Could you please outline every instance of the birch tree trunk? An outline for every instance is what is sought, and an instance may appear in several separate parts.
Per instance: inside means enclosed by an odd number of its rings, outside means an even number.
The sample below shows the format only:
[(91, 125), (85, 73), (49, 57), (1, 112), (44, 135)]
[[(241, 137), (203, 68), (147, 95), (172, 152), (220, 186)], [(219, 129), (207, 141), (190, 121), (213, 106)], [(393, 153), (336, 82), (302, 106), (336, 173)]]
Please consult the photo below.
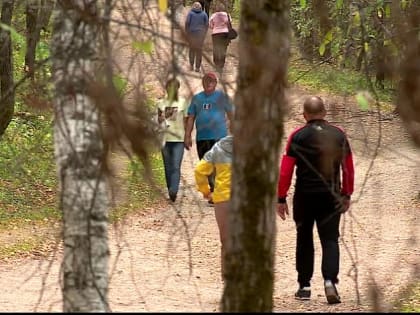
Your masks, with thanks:
[(289, 38), (290, 34), (288, 18), (289, 10), (289, 1), (251, 0), (242, 0), (239, 43), (239, 63), (238, 86), (235, 98), (235, 117), (233, 125), (234, 142), (231, 207), (229, 214), (229, 238), (227, 246), (225, 284), (222, 300), (222, 312), (271, 312), (273, 307), (274, 263), (276, 224), (275, 208), (280, 145), (283, 132), (283, 112), (286, 106), (285, 94), (287, 66), (289, 55)]
[(99, 111), (94, 99), (90, 97), (88, 89), (96, 74), (99, 34), (97, 0), (60, 0), (57, 4), (56, 14), (54, 22), (52, 44), (53, 77), (55, 86), (55, 100), (54, 104), (55, 114), (55, 153), (61, 192), (60, 206), (63, 212), (63, 236), (64, 240), (63, 277), (63, 312), (102, 312), (109, 311), (108, 302), (108, 263), (109, 253), (107, 232), (108, 226), (108, 187), (105, 171), (104, 145), (101, 135)]
[[(14, 88), (13, 67), (12, 50), (11, 34), (9, 30), (0, 27), (0, 136), (3, 135), (9, 124), (13, 116), (14, 110), (14, 97), (15, 93)], [(11, 25), (14, 2), (13, 0), (3, 0), (1, 7), (1, 17), (0, 22), (5, 25), (10, 27)]]

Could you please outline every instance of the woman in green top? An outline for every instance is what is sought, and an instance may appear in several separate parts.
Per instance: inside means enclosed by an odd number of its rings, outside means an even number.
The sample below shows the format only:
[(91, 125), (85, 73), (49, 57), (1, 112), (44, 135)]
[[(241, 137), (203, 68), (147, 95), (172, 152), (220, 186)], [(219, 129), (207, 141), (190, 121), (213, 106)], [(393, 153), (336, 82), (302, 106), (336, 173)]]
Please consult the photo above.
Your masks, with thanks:
[(180, 180), (181, 165), (184, 152), (184, 142), (185, 126), (187, 115), (187, 104), (186, 100), (178, 95), (180, 83), (176, 78), (173, 78), (168, 80), (165, 87), (167, 94), (166, 98), (158, 102), (158, 120), (160, 124), (166, 119), (166, 128), (164, 145), (161, 151), (164, 164), (165, 176), (170, 201), (176, 201)]

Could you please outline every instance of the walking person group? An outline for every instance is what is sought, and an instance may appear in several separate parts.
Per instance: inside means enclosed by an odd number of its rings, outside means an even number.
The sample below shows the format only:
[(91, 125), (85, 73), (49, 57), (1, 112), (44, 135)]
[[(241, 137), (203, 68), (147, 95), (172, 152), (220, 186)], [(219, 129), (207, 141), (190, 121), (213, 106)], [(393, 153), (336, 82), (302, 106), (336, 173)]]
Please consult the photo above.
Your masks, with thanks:
[[(181, 166), (184, 153), (184, 148), (189, 151), (192, 146), (192, 132), (195, 126), (196, 132), (195, 141), (198, 157), (201, 161), (206, 152), (210, 150), (217, 141), (228, 135), (228, 124), (232, 121), (233, 115), (233, 106), (228, 95), (224, 91), (216, 89), (218, 81), (216, 75), (212, 72), (208, 72), (202, 78), (202, 84), (203, 90), (195, 94), (188, 105), (184, 97), (179, 96), (180, 82), (176, 78), (172, 78), (167, 81), (165, 86), (166, 92), (165, 98), (156, 103), (158, 120), (160, 124), (165, 122), (164, 141), (161, 151), (163, 162), (167, 189), (169, 198), (172, 202), (176, 202), (181, 176)], [(209, 174), (208, 179), (208, 183), (212, 193), (215, 185), (214, 180), (215, 174)], [(213, 204), (213, 200), (210, 197), (209, 204)]]
[[(278, 201), (276, 209), (278, 215), (283, 221), (290, 214), (286, 198), (296, 169), (295, 189), (293, 197), (293, 217), (296, 227), (296, 265), (298, 288), (294, 298), (308, 301), (311, 297), (311, 281), (314, 271), (314, 250), (313, 227), (316, 225), (322, 249), (321, 271), (324, 281), (325, 296), (329, 304), (341, 303), (341, 298), (337, 289), (340, 260), (339, 239), (339, 228), (341, 216), (349, 209), (351, 196), (354, 189), (354, 169), (352, 151), (345, 132), (340, 128), (329, 123), (325, 118), (327, 112), (323, 100), (318, 96), (307, 97), (303, 104), (303, 115), (307, 123), (290, 134), (280, 166), (277, 189)], [(184, 149), (190, 150), (192, 146), (192, 132), (195, 124), (196, 132), (196, 146), (199, 160), (194, 170), (196, 188), (215, 208), (215, 217), (218, 228), (221, 245), (221, 271), (224, 278), (224, 263), (228, 230), (228, 222), (231, 181), (231, 172), (233, 137), (229, 132), (229, 125), (233, 119), (233, 107), (228, 96), (223, 91), (217, 90), (217, 76), (212, 71), (204, 75), (202, 79), (203, 91), (194, 95), (188, 106), (183, 98), (178, 95), (179, 81), (172, 79), (166, 83), (167, 98), (158, 104), (158, 116), (168, 121), (168, 129), (173, 132), (173, 136), (167, 136), (162, 152), (169, 199), (175, 203), (179, 186), (180, 170)]]
[(210, 27), (211, 32), (213, 51), (213, 61), (216, 71), (221, 75), (225, 65), (227, 50), (230, 41), (228, 37), (229, 29), (228, 27), (231, 22), (231, 17), (226, 11), (225, 7), (222, 3), (218, 3), (215, 7), (215, 12), (209, 16), (209, 11), (210, 1), (193, 2), (191, 9), (188, 13), (185, 22), (185, 31), (189, 48), (188, 54), (190, 69), (200, 73), (200, 66), (201, 68), (204, 42), (208, 30)]

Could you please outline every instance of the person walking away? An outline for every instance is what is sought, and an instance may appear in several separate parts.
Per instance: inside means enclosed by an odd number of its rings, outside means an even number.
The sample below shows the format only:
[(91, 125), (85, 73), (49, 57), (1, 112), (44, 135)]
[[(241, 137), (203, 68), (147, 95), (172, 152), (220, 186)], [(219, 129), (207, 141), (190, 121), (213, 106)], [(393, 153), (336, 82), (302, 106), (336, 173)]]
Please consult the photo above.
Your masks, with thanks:
[(277, 213), (283, 221), (289, 213), (286, 201), (287, 193), (291, 183), (293, 172), (296, 165), (296, 177), (295, 190), (293, 198), (293, 218), (295, 222), (297, 232), (296, 249), (296, 269), (298, 274), (297, 279), (299, 287), (295, 295), (296, 299), (307, 300), (311, 297), (310, 282), (313, 274), (314, 260), (313, 224), (316, 224), (322, 248), (322, 256), (321, 269), (324, 282), (325, 295), (329, 304), (333, 304), (341, 302), (336, 286), (338, 282), (339, 266), (339, 226), (341, 214), (349, 210), (350, 200), (354, 187), (354, 168), (351, 148), (344, 131), (325, 120), (326, 112), (323, 100), (319, 97), (314, 96), (306, 99), (303, 105), (303, 115), (306, 121), (305, 125), (297, 129), (289, 136), (285, 153), (282, 158), (279, 173)]
[[(195, 178), (197, 190), (203, 194), (204, 198), (213, 200), (215, 209), (215, 216), (219, 232), (219, 235), (221, 243), (221, 268), (222, 278), (224, 278), (225, 262), (225, 257), (228, 232), (228, 216), (230, 196), (231, 178), (232, 149), (233, 147), (233, 136), (229, 135), (216, 142), (215, 144), (210, 150), (206, 152), (203, 158), (198, 163), (195, 168)], [(215, 172), (215, 181), (214, 192), (211, 191), (206, 177)]]
[[(227, 94), (220, 90), (216, 90), (217, 82), (217, 77), (212, 71), (204, 75), (202, 79), (203, 91), (194, 95), (188, 108), (188, 117), (186, 127), (184, 142), (185, 147), (188, 151), (192, 146), (192, 132), (195, 122), (196, 132), (196, 146), (199, 159), (201, 160), (206, 152), (210, 150), (216, 142), (228, 134), (227, 118), (232, 123), (233, 113), (233, 107)], [(210, 191), (214, 191), (214, 173), (208, 177)], [(209, 199), (209, 203), (212, 204), (212, 199)]]
[(210, 12), (210, 8), (212, 0), (199, 0), (200, 3), (203, 9), (209, 18), (210, 15), (209, 12)]
[(195, 66), (195, 71), (199, 73), (202, 61), (202, 52), (205, 38), (208, 28), (208, 18), (207, 14), (203, 11), (199, 2), (194, 2), (191, 9), (188, 13), (185, 22), (185, 30), (188, 42), (189, 48), (189, 53), (190, 71), (194, 70), (194, 64)]
[(169, 198), (172, 202), (176, 201), (181, 175), (181, 167), (184, 151), (184, 143), (185, 129), (187, 117), (187, 103), (185, 99), (179, 96), (180, 81), (175, 78), (171, 78), (166, 83), (165, 87), (167, 95), (165, 99), (161, 100), (157, 105), (158, 115), (158, 122), (161, 123), (166, 119), (166, 126), (164, 146), (161, 151), (164, 167), (165, 177)]
[(227, 12), (225, 12), (225, 6), (221, 3), (216, 6), (216, 12), (211, 15), (209, 21), (209, 26), (212, 31), (213, 58), (216, 70), (220, 74), (222, 74), (225, 63), (226, 58), (227, 48), (229, 44), (228, 34), (229, 28), (228, 30), (229, 17)]

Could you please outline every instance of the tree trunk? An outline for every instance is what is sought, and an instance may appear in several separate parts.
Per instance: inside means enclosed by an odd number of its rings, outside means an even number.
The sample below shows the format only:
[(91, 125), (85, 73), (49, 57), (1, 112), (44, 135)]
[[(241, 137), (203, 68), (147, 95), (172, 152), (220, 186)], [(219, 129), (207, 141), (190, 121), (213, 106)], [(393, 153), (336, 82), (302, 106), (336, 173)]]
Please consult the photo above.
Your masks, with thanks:
[(274, 263), (276, 224), (275, 208), (279, 158), (279, 150), (283, 133), (283, 113), (286, 107), (285, 95), (287, 66), (290, 51), (289, 6), (289, 1), (269, 1), (241, 0), (238, 89), (235, 98), (235, 118), (233, 123), (234, 151), (231, 206), (229, 214), (229, 238), (227, 246), (226, 261), (225, 286), (222, 299), (222, 312), (271, 312), (273, 307)]
[(420, 148), (420, 40), (418, 34), (419, 34), (420, 20), (420, 4), (413, 4), (409, 13), (406, 27), (399, 29), (399, 34), (402, 34), (402, 40), (405, 47), (404, 54), (400, 67), (400, 72), (401, 80), (398, 88), (397, 111), (400, 115), (404, 123), (406, 128), (415, 144)]
[(28, 0), (26, 6), (26, 31), (27, 49), (25, 57), (25, 70), (28, 74), (29, 77), (33, 79), (35, 70), (36, 52), (36, 47), (38, 43), (40, 38), (40, 34), (41, 30), (47, 26), (51, 15), (54, 4), (54, 0)]
[(105, 172), (104, 144), (102, 140), (99, 111), (94, 99), (90, 97), (88, 89), (95, 77), (99, 35), (97, 0), (60, 0), (57, 4), (57, 14), (54, 22), (52, 44), (53, 77), (55, 86), (54, 106), (55, 114), (55, 151), (61, 191), (60, 206), (63, 212), (64, 259), (63, 264), (63, 312), (109, 312), (108, 299), (108, 262), (109, 254), (107, 230), (108, 226), (108, 210), (109, 206), (107, 178)]
[[(14, 87), (12, 53), (11, 32), (0, 27), (0, 136), (3, 135), (9, 124), (13, 116), (14, 110), (14, 96), (15, 94)], [(14, 2), (13, 0), (3, 0), (1, 10), (1, 23), (10, 27), (11, 25)]]

